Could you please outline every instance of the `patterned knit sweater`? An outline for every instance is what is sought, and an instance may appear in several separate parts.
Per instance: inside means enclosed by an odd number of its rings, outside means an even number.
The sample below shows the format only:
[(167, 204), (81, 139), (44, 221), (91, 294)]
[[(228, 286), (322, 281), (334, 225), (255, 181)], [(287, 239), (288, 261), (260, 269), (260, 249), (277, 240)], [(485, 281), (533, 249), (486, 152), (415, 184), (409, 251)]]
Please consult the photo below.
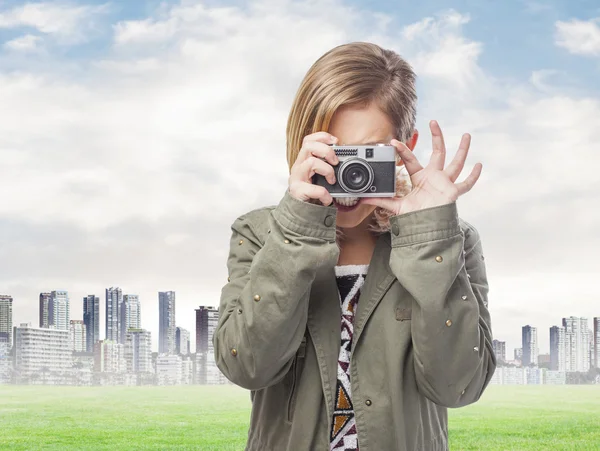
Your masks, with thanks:
[(367, 273), (368, 265), (343, 265), (334, 267), (336, 275), (342, 312), (341, 321), (341, 345), (338, 360), (336, 395), (330, 439), (330, 451), (359, 451), (358, 438), (353, 407), (351, 399), (350, 374), (349, 370), (353, 333), (354, 317), (361, 289)]

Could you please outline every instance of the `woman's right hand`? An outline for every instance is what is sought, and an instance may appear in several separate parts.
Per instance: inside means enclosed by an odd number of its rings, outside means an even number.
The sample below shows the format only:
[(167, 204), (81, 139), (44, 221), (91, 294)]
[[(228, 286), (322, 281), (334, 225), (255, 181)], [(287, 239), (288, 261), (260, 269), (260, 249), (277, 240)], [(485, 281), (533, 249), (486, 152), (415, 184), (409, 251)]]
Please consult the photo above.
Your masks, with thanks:
[(325, 187), (313, 184), (311, 178), (315, 173), (324, 176), (330, 184), (335, 183), (335, 174), (332, 166), (336, 165), (340, 162), (333, 149), (329, 144), (336, 144), (337, 138), (326, 132), (316, 132), (304, 137), (301, 149), (291, 169), (289, 180), (289, 191), (291, 196), (302, 201), (307, 201), (310, 199), (317, 199), (325, 206), (330, 205), (333, 201), (332, 197)]

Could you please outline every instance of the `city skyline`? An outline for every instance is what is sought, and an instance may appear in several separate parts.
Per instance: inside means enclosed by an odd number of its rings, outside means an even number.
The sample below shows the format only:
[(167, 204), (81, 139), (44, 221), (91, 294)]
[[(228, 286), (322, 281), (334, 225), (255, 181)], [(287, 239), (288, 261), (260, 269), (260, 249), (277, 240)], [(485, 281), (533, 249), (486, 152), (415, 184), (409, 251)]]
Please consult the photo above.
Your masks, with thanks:
[[(588, 316), (570, 314), (567, 316), (562, 316), (546, 329), (543, 329), (531, 321), (526, 325), (520, 325), (519, 339), (513, 346), (510, 340), (504, 338), (494, 334), (494, 341), (499, 341), (505, 343), (506, 350), (506, 354), (511, 355), (515, 350), (519, 349), (523, 350), (523, 336), (525, 327), (531, 327), (534, 332), (537, 345), (537, 354), (551, 354), (552, 347), (552, 341), (551, 337), (553, 328), (564, 328), (564, 322), (570, 318), (583, 318), (587, 319), (587, 325), (591, 338), (596, 333), (600, 342), (600, 311), (594, 315)], [(122, 297), (131, 296), (135, 297), (139, 310), (136, 310), (136, 315), (140, 320), (140, 326), (152, 333), (152, 349), (158, 351), (160, 340), (160, 314), (157, 315), (157, 324), (153, 327), (146, 324), (141, 318), (143, 309), (138, 295), (127, 293), (118, 286), (117, 288), (123, 293)], [(173, 331), (173, 340), (175, 339), (178, 328), (182, 328), (190, 332), (189, 340), (191, 349), (196, 350), (198, 311), (197, 303), (193, 308), (197, 315), (187, 314), (180, 315), (187, 319), (186, 324), (193, 324), (187, 327), (180, 323), (176, 316)], [(161, 293), (173, 293), (174, 298), (176, 290), (169, 291), (157, 291), (156, 310), (160, 312)], [(212, 308), (218, 310), (218, 305), (215, 306), (206, 304), (205, 308)], [(546, 348), (539, 345), (540, 341), (549, 343)], [(104, 317), (100, 323), (100, 328), (106, 321)], [(539, 330), (547, 330), (549, 332), (540, 334)], [(100, 306), (100, 312), (107, 309)], [(13, 313), (13, 325), (18, 323), (14, 319)], [(173, 351), (176, 346), (175, 341), (173, 341)], [(113, 287), (104, 290), (108, 293)], [(106, 335), (100, 339), (107, 340)], [(84, 319), (71, 317), (70, 319)], [(30, 320), (22, 322), (33, 322)], [(85, 303), (85, 296), (82, 302)], [(600, 353), (600, 349), (595, 351)], [(597, 332), (594, 332), (596, 326)], [(545, 341), (542, 337), (546, 337)], [(40, 296), (45, 293), (40, 293)]]
[[(118, 286), (106, 289), (106, 310), (114, 309), (115, 299), (120, 300), (117, 329), (123, 331), (126, 323), (125, 337), (118, 335), (118, 341), (100, 340), (94, 344), (92, 353), (88, 348), (89, 335), (83, 320), (69, 318), (69, 293), (64, 290), (40, 294), (39, 327), (29, 322), (12, 325), (12, 296), (0, 294), (0, 383), (40, 383), (80, 385), (116, 385), (225, 384), (230, 383), (216, 365), (212, 340), (219, 321), (219, 309), (200, 305), (196, 310), (195, 342), (203, 344), (190, 353), (190, 332), (175, 323), (175, 306), (176, 292), (158, 292), (159, 315), (161, 319), (158, 352), (153, 352), (151, 344), (151, 332), (141, 327), (138, 295), (124, 294)], [(589, 383), (593, 377), (597, 384), (600, 380), (600, 317), (593, 317), (590, 324), (587, 318), (570, 316), (562, 318), (562, 326), (553, 326), (549, 330), (552, 346), (548, 353), (541, 353), (538, 347), (538, 329), (530, 324), (522, 326), (522, 347), (514, 349), (514, 359), (507, 359), (506, 343), (495, 338), (492, 344), (498, 364), (491, 384), (560, 384)], [(84, 318), (90, 312), (90, 298), (94, 308), (99, 307), (95, 295), (88, 295), (84, 300)], [(11, 353), (8, 346), (9, 328), (14, 333), (14, 346)], [(106, 325), (106, 333), (112, 334), (113, 322), (110, 318)], [(51, 316), (44, 310), (56, 312)], [(70, 325), (66, 329), (62, 326), (66, 322)]]
[[(195, 311), (203, 313), (197, 319), (196, 334), (204, 346), (192, 353), (190, 347), (190, 331), (175, 325), (175, 291), (159, 292), (162, 337), (158, 340), (162, 348), (154, 353), (151, 347), (151, 332), (140, 327), (138, 297), (130, 294), (121, 295), (122, 291), (117, 286), (106, 290), (106, 303), (109, 307), (115, 299), (123, 299), (118, 310), (123, 313), (117, 320), (117, 329), (124, 330), (123, 324), (127, 324), (124, 336), (118, 335), (118, 340), (101, 340), (94, 342), (92, 351), (88, 349), (89, 337), (84, 320), (69, 319), (68, 293), (63, 290), (52, 294), (66, 300), (67, 304), (56, 307), (61, 311), (67, 311), (66, 318), (61, 318), (56, 314), (57, 322), (50, 321), (43, 310), (52, 311), (44, 300), (47, 296), (40, 296), (40, 309), (39, 324), (35, 325), (30, 321), (12, 325), (12, 296), (0, 294), (0, 384), (12, 383), (19, 384), (41, 383), (55, 385), (135, 385), (226, 384), (230, 383), (217, 367), (212, 350), (212, 335), (216, 329), (219, 316), (218, 310), (211, 307), (201, 306)], [(84, 316), (89, 321), (88, 313), (98, 307), (97, 297), (90, 295), (84, 299)], [(114, 335), (114, 322), (110, 318), (106, 325), (106, 333)], [(11, 348), (9, 340), (12, 336), (14, 344)], [(68, 327), (62, 326), (66, 320)]]

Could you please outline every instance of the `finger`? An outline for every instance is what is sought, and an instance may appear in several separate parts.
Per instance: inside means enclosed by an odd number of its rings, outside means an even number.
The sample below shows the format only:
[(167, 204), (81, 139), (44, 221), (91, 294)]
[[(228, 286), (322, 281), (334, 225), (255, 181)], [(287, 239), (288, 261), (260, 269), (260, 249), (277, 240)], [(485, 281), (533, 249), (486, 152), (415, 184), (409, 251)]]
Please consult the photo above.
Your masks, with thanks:
[(313, 156), (311, 156), (301, 164), (295, 168), (292, 168), (299, 180), (306, 182), (310, 182), (310, 180), (314, 174), (319, 174), (325, 177), (330, 184), (335, 184), (335, 172), (332, 166), (327, 163), (327, 162)]
[(327, 132), (321, 131), (322, 132), (317, 132), (307, 135), (303, 138), (302, 145), (296, 160), (302, 163), (310, 154), (305, 147), (307, 143), (318, 142), (328, 145), (337, 143), (338, 141), (337, 137), (334, 136)]
[(323, 131), (319, 131), (305, 136), (303, 139), (303, 144), (304, 144), (308, 141), (318, 141), (323, 142), (327, 144), (330, 143), (337, 142), (337, 137), (327, 132)]
[(429, 123), (432, 136), (432, 143), (433, 151), (429, 161), (428, 166), (431, 166), (439, 170), (443, 170), (445, 162), (445, 154), (446, 152), (444, 140), (441, 129), (437, 121), (433, 120)]
[(471, 190), (471, 189), (477, 181), (482, 171), (482, 163), (477, 163), (467, 178), (462, 182), (455, 184), (458, 190), (458, 194), (459, 196)]
[(297, 159), (298, 163), (301, 164), (308, 159), (311, 155), (326, 160), (329, 164), (336, 165), (340, 162), (332, 147), (322, 142), (316, 141), (307, 141), (303, 146), (301, 150)]
[(423, 169), (421, 165), (416, 157), (412, 151), (403, 143), (393, 138), (390, 143), (392, 145), (395, 147), (403, 162), (409, 175), (411, 175)]
[(451, 163), (448, 165), (444, 171), (447, 173), (451, 181), (455, 182), (458, 177), (463, 170), (465, 161), (470, 147), (471, 139), (471, 134), (465, 133), (462, 137), (458, 150)]
[(310, 199), (318, 199), (322, 204), (326, 206), (330, 205), (333, 201), (332, 197), (325, 187), (302, 181), (297, 181), (290, 185), (290, 193), (295, 197), (303, 201), (306, 201)]

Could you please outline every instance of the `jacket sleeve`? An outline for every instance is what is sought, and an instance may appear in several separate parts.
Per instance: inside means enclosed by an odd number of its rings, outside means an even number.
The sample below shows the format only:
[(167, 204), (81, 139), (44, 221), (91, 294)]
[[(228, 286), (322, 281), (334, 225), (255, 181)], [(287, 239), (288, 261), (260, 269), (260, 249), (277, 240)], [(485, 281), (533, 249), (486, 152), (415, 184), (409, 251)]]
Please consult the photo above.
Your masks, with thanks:
[(219, 310), (219, 321), (213, 336), (214, 353), (217, 366), (230, 381), (249, 390), (258, 390), (278, 382), (289, 370), (304, 335), (307, 323), (310, 288), (317, 273), (323, 267), (336, 265), (340, 250), (336, 243), (336, 208), (303, 202), (293, 197), (287, 192), (277, 207), (268, 213), (269, 231), (263, 244), (257, 235), (249, 214), (240, 217), (233, 223), (228, 262), (229, 281), (222, 289)]
[(492, 377), (496, 367), (496, 358), (493, 351), (491, 321), (488, 305), (488, 285), (481, 242), (477, 230), (465, 221), (465, 231), (460, 227), (456, 202), (391, 217), (392, 245), (390, 260), (391, 269), (399, 281), (413, 297), (411, 329), (413, 343), (416, 380), (419, 391), (436, 404), (447, 407), (461, 407), (475, 402), (479, 399)]

